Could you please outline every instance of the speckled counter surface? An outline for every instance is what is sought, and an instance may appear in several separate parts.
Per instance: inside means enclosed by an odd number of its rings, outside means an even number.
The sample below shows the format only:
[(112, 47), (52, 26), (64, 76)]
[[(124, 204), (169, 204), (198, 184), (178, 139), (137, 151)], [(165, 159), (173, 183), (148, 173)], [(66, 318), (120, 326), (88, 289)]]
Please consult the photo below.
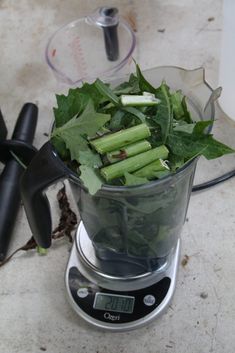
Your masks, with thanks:
[[(101, 332), (89, 326), (73, 312), (66, 300), (64, 282), (64, 272), (70, 249), (70, 244), (64, 240), (58, 241), (44, 257), (38, 255), (33, 251), (26, 253), (19, 253), (6, 265), (0, 269), (0, 353), (39, 353), (43, 351), (50, 353), (183, 353), (221, 352), (234, 353), (235, 347), (234, 333), (235, 329), (235, 262), (234, 258), (235, 250), (235, 178), (209, 190), (195, 194), (191, 198), (187, 219), (182, 234), (182, 244), (181, 261), (186, 255), (190, 258), (185, 266), (180, 265), (176, 291), (171, 305), (166, 313), (150, 325), (135, 331), (124, 333)], [(37, 102), (39, 109), (39, 119), (35, 141), (35, 146), (39, 147), (48, 139), (43, 133), (48, 133), (52, 120), (52, 107), (55, 102), (54, 93), (57, 89), (57, 83), (44, 62), (44, 51), (48, 36), (61, 25), (85, 14), (98, 6), (103, 5), (103, 1), (59, 0), (0, 0), (0, 30), (1, 58), (0, 103), (10, 135), (21, 106), (27, 101)], [(137, 46), (135, 57), (143, 69), (161, 65), (175, 65), (191, 69), (201, 66), (205, 67), (207, 81), (215, 88), (217, 84), (219, 64), (222, 21), (222, 1), (218, 0), (178, 0), (126, 1), (109, 1), (108, 3), (119, 7), (121, 13), (134, 22), (137, 38)], [(195, 182), (205, 181), (235, 167), (235, 156), (229, 156), (212, 162), (201, 160), (198, 166)], [(235, 147), (235, 123), (226, 117), (217, 108), (214, 132), (217, 138)], [(10, 251), (27, 241), (31, 235), (22, 207), (18, 216)], [(58, 210), (55, 198), (59, 184), (49, 190), (52, 205), (54, 224), (58, 222)]]

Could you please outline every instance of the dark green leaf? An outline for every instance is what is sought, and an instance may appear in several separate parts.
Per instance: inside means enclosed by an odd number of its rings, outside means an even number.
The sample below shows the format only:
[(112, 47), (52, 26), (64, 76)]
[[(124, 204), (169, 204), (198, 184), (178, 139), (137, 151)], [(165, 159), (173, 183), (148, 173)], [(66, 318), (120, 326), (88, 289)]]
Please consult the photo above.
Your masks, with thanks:
[(214, 159), (222, 156), (226, 154), (233, 153), (235, 152), (235, 150), (234, 150), (218, 141), (213, 138), (212, 135), (209, 135), (204, 138), (205, 140), (205, 145), (207, 142), (207, 147), (203, 152), (202, 154), (208, 159)]
[(119, 106), (119, 100), (118, 96), (116, 96), (108, 85), (103, 82), (99, 79), (97, 79), (94, 84), (95, 84), (96, 87), (100, 94), (115, 105)]
[(85, 82), (81, 88), (79, 88), (79, 92), (80, 92), (85, 95), (93, 101), (95, 109), (97, 109), (102, 102), (103, 100), (103, 96), (99, 91), (96, 86), (95, 83), (90, 84), (86, 83)]
[(182, 105), (184, 113), (184, 119), (188, 124), (189, 122), (189, 124), (193, 122), (192, 117), (191, 119), (191, 115), (187, 107), (186, 98), (187, 97), (183, 97), (182, 101)]
[(169, 135), (168, 138), (167, 145), (170, 149), (173, 154), (186, 158), (191, 158), (197, 155), (204, 155), (208, 159), (212, 159), (217, 158), (225, 154), (232, 153), (235, 151), (230, 148), (212, 138), (212, 135), (208, 135), (196, 136), (179, 132), (174, 132), (174, 134)]
[(156, 94), (155, 93), (156, 89), (146, 80), (141, 71), (138, 64), (136, 64), (136, 72), (139, 83), (139, 87), (142, 92), (148, 92)]
[(57, 103), (58, 108), (53, 108), (55, 119), (55, 124), (57, 128), (62, 126), (75, 116), (81, 113), (84, 109), (90, 97), (84, 94), (81, 94), (78, 88), (75, 89), (70, 89), (67, 96), (63, 95), (56, 95)]
[(195, 123), (195, 126), (193, 130), (193, 134), (196, 135), (201, 135), (205, 133), (207, 128), (213, 124), (213, 121), (212, 120), (208, 120), (206, 121), (200, 121)]
[(109, 128), (110, 126), (110, 129), (114, 130), (118, 130), (124, 127), (122, 125), (122, 120), (125, 114), (125, 112), (121, 110), (117, 110), (113, 116), (112, 117), (110, 121)]
[(180, 91), (177, 91), (172, 94), (171, 94), (170, 98), (173, 110), (174, 117), (176, 120), (180, 120), (184, 118), (184, 112), (185, 114), (182, 104), (182, 95)]
[(172, 129), (173, 117), (172, 109), (168, 93), (168, 88), (165, 83), (162, 83), (159, 89), (158, 94), (158, 98), (160, 99), (160, 103), (159, 103), (157, 108), (157, 112), (153, 119), (156, 123), (160, 125), (161, 129), (162, 139), (164, 145), (166, 141), (169, 133), (170, 133)]
[(170, 154), (169, 159), (169, 163), (170, 169), (173, 173), (174, 172), (181, 167), (182, 167), (185, 162), (183, 157), (172, 154)]
[(65, 160), (70, 158), (70, 153), (68, 149), (67, 150), (66, 145), (64, 141), (61, 137), (57, 136), (51, 138), (51, 141), (57, 152), (62, 159)]
[(116, 95), (129, 94), (136, 94), (140, 93), (139, 82), (138, 78), (133, 74), (131, 74), (128, 82), (125, 82), (114, 88), (113, 91)]
[(137, 117), (142, 123), (146, 123), (146, 118), (145, 114), (144, 114), (138, 109), (134, 107), (124, 107), (121, 109)]

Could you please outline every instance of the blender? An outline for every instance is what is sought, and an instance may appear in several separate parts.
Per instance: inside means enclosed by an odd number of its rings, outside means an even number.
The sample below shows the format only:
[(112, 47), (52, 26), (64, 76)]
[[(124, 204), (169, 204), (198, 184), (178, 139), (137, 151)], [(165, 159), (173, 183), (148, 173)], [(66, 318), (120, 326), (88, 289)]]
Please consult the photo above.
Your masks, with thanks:
[[(51, 220), (49, 203), (45, 193), (47, 187), (59, 180), (68, 179), (81, 217), (81, 221), (77, 230), (65, 273), (65, 282), (68, 299), (76, 313), (94, 326), (113, 331), (125, 331), (143, 326), (159, 316), (168, 306), (174, 293), (180, 253), (180, 233), (184, 223), (190, 198), (197, 159), (192, 159), (175, 173), (143, 185), (133, 186), (124, 186), (104, 185), (94, 196), (90, 194), (77, 175), (65, 165), (49, 140), (35, 156), (23, 176), (21, 185), (23, 202), (28, 220), (34, 237), (41, 247), (48, 248), (51, 244)], [(189, 70), (169, 66), (153, 68), (144, 72), (145, 77), (153, 86), (158, 87), (164, 79), (173, 90), (180, 90), (187, 98), (188, 108), (195, 120), (214, 120), (214, 101), (218, 98), (219, 89), (213, 91), (205, 80), (203, 69)], [(126, 79), (118, 79), (110, 83), (115, 86)]]

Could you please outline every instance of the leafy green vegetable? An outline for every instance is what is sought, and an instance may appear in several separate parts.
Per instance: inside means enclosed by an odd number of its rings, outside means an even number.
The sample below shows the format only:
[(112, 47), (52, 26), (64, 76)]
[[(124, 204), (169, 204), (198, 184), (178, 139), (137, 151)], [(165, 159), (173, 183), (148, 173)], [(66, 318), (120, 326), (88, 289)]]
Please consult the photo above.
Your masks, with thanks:
[(79, 163), (83, 165), (85, 165), (91, 167), (97, 168), (102, 166), (102, 163), (100, 155), (89, 149), (85, 150), (81, 150), (79, 153)]
[[(174, 173), (186, 163), (200, 155), (204, 156), (208, 159), (216, 158), (228, 153), (234, 153), (233, 149), (217, 141), (209, 133), (213, 121), (194, 121), (187, 106), (187, 100), (181, 91), (171, 91), (166, 82), (163, 81), (159, 87), (153, 87), (151, 83), (147, 81), (136, 63), (136, 74), (131, 74), (129, 80), (114, 88), (98, 79), (92, 84), (85, 83), (79, 88), (69, 90), (68, 95), (56, 95), (57, 105), (54, 109), (55, 121), (55, 128), (51, 137), (52, 143), (64, 162), (77, 171), (80, 178), (91, 194), (100, 189), (104, 180), (102, 173), (107, 170), (117, 170), (113, 178), (106, 178), (111, 185), (138, 185), (146, 183), (148, 179), (164, 177), (170, 173)], [(149, 131), (148, 136), (142, 137), (137, 141), (148, 143), (151, 151), (163, 145), (169, 150), (168, 163), (170, 170), (161, 171), (155, 170), (151, 177), (139, 177), (134, 164), (131, 172), (125, 169), (132, 157), (128, 155), (123, 156), (133, 141), (128, 138), (122, 139), (119, 145), (111, 150), (119, 150), (120, 158), (109, 158), (102, 149), (96, 149), (95, 144), (108, 140), (113, 141), (114, 135), (122, 130), (125, 137), (126, 129), (135, 128), (144, 123)], [(128, 95), (126, 104), (131, 106), (122, 106), (123, 95)], [(140, 153), (135, 156), (136, 164), (140, 159)], [(122, 174), (119, 170), (120, 165), (123, 166)], [(156, 103), (148, 105), (151, 100)], [(121, 164), (124, 158), (126, 162)], [(117, 166), (113, 163), (121, 163)], [(138, 105), (140, 99), (142, 104)]]
[(66, 147), (70, 152), (71, 160), (77, 160), (79, 163), (79, 157), (80, 151), (84, 151), (89, 150), (88, 142), (86, 136), (90, 137), (94, 136), (97, 132), (104, 124), (110, 120), (110, 115), (98, 113), (94, 110), (94, 106), (92, 100), (89, 100), (82, 114), (77, 118), (76, 116), (60, 127), (55, 129), (52, 134), (52, 138), (57, 137), (64, 141)]
[(102, 186), (104, 182), (95, 169), (90, 166), (85, 165), (81, 165), (80, 168), (80, 173), (81, 171), (80, 178), (83, 182), (84, 185), (89, 189), (89, 193), (92, 195), (94, 195), (97, 191), (97, 190), (101, 189)]
[(172, 153), (178, 156), (188, 159), (200, 154), (205, 156), (208, 159), (212, 159), (217, 158), (225, 154), (232, 153), (235, 151), (227, 146), (213, 139), (212, 135), (199, 135), (189, 134), (181, 132), (175, 132), (169, 135), (168, 138), (167, 145), (170, 149)]
[(101, 94), (108, 100), (114, 104), (115, 105), (119, 105), (119, 99), (108, 86), (108, 85), (102, 82), (101, 80), (97, 79), (95, 82), (95, 86), (99, 92)]
[(144, 77), (140, 69), (138, 64), (136, 64), (136, 72), (139, 83), (140, 90), (143, 92), (147, 92), (154, 93), (155, 95), (156, 90)]
[[(75, 171), (88, 192), (85, 197), (79, 200), (79, 211), (91, 238), (97, 249), (114, 251), (128, 256), (141, 257), (141, 267), (145, 258), (147, 271), (154, 257), (164, 258), (176, 243), (181, 228), (184, 222), (196, 163), (188, 163), (203, 154), (209, 160), (235, 151), (215, 140), (210, 133), (211, 121), (194, 121), (187, 106), (187, 98), (179, 91), (171, 91), (166, 82), (155, 88), (144, 77), (138, 65), (136, 65), (136, 75), (132, 74), (128, 80), (114, 89), (98, 79), (92, 84), (85, 83), (82, 87), (70, 90), (67, 96), (57, 96), (57, 106), (54, 110), (55, 118), (55, 126), (51, 139), (53, 145), (68, 167)], [(183, 168), (187, 164), (187, 177), (167, 178), (167, 182), (156, 188), (139, 188), (133, 192), (130, 187), (126, 193), (117, 192), (118, 186), (136, 186), (146, 184), (153, 179), (166, 177)], [(119, 96), (124, 95), (149, 95), (160, 100), (155, 106), (132, 106), (124, 107)], [(116, 189), (114, 193), (110, 190), (109, 197), (99, 197), (97, 193), (104, 184), (115, 185)], [(140, 124), (147, 126), (148, 133), (135, 141)], [(97, 144), (112, 141), (109, 153), (102, 149), (97, 149)], [(136, 144), (147, 144), (148, 148), (136, 151)], [(119, 140), (118, 147), (114, 148), (114, 140), (121, 135), (126, 137)], [(162, 156), (155, 155), (154, 151), (164, 148), (165, 152)], [(130, 127), (134, 137), (130, 139), (126, 134)], [(159, 158), (165, 160), (159, 166)], [(132, 102), (138, 98), (130, 97)]]
[(114, 94), (118, 95), (127, 94), (139, 94), (140, 92), (139, 81), (137, 77), (133, 74), (131, 74), (128, 82), (125, 82), (121, 84), (113, 89)]
[(176, 120), (180, 120), (184, 118), (185, 113), (182, 104), (182, 93), (179, 91), (177, 91), (172, 94), (171, 93), (170, 99), (172, 106), (174, 117)]
[(53, 109), (55, 118), (55, 123), (57, 128), (62, 126), (65, 124), (76, 115), (80, 114), (86, 106), (89, 99), (89, 96), (80, 93), (79, 89), (75, 88), (77, 89), (70, 89), (67, 96), (63, 95), (56, 95), (57, 103), (58, 107)]
[(158, 97), (160, 100), (160, 102), (157, 107), (157, 113), (153, 118), (161, 127), (162, 141), (165, 145), (165, 143), (170, 132), (172, 128), (173, 118), (173, 113), (168, 92), (168, 88), (166, 84), (164, 83), (163, 82), (159, 89), (158, 93)]

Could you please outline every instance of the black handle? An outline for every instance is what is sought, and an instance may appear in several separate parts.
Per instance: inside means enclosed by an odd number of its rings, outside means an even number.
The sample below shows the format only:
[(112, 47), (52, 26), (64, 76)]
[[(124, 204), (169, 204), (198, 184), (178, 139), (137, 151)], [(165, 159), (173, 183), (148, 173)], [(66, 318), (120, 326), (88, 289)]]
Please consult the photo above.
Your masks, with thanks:
[(10, 241), (10, 235), (12, 231), (14, 225), (20, 202), (19, 180), (22, 173), (24, 169), (14, 160), (12, 160), (7, 163), (0, 177), (0, 240), (0, 261), (3, 261), (6, 256)]
[(49, 202), (44, 192), (46, 188), (58, 180), (69, 177), (69, 171), (58, 157), (55, 152), (50, 142), (47, 142), (34, 157), (26, 171), (25, 171), (21, 180), (21, 194), (27, 218), (33, 235), (38, 245), (44, 248), (50, 247), (51, 243), (51, 239), (52, 225)]
[(0, 141), (5, 139), (7, 135), (7, 130), (2, 114), (0, 109)]
[[(103, 28), (105, 47), (107, 58), (110, 61), (114, 61), (118, 60), (119, 56), (119, 48), (118, 33), (117, 28), (118, 30), (118, 20), (114, 21), (114, 24), (102, 26)], [(112, 18), (114, 19), (118, 19), (118, 10), (117, 8), (109, 7), (103, 7), (100, 9), (100, 13), (104, 16), (104, 22), (106, 17)]]
[(19, 140), (27, 142), (30, 144), (32, 144), (34, 138), (36, 127), (37, 121), (38, 109), (36, 105), (32, 103), (26, 103), (22, 108), (16, 123), (12, 137), (13, 140)]
[(18, 151), (16, 143), (15, 149), (12, 147), (16, 141), (20, 141), (26, 145), (31, 146), (36, 128), (38, 111), (37, 106), (31, 103), (26, 103), (23, 107), (18, 117), (11, 140), (8, 140), (8, 147), (6, 144), (5, 149), (1, 149), (4, 143), (3, 141), (1, 145), (0, 152), (4, 150), (8, 152), (8, 157), (5, 162), (5, 166), (0, 178), (0, 261), (3, 261), (7, 253), (11, 238), (11, 234), (20, 204), (20, 185), (19, 181), (24, 169), (18, 162), (14, 160), (11, 154), (12, 149), (17, 154)]

